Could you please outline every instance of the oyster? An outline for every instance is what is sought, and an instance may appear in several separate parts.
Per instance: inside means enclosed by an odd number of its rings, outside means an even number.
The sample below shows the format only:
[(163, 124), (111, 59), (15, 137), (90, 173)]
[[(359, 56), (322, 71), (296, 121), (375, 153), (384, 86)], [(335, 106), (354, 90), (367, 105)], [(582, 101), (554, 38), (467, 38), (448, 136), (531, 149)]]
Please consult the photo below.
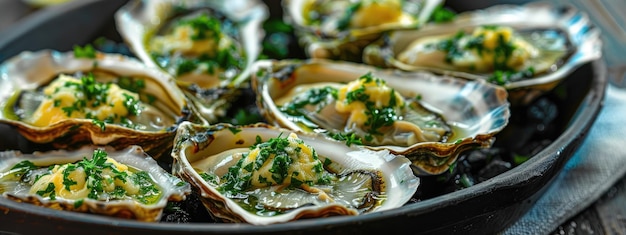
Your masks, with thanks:
[(416, 191), (420, 180), (412, 174), (409, 161), (404, 157), (391, 154), (387, 151), (374, 151), (354, 146), (350, 147), (342, 143), (320, 135), (295, 132), (270, 126), (262, 123), (248, 126), (234, 126), (227, 124), (205, 126), (184, 122), (178, 130), (175, 147), (172, 153), (174, 158), (173, 173), (187, 181), (201, 194), (204, 204), (213, 216), (227, 222), (242, 222), (260, 225), (279, 223), (301, 219), (343, 215), (354, 215), (397, 208), (405, 204)]
[(300, 39), (300, 43), (305, 49), (305, 53), (311, 58), (320, 58), (339, 59), (353, 61), (360, 61), (362, 50), (366, 45), (379, 38), (381, 33), (389, 30), (400, 29), (414, 29), (427, 22), (434, 9), (442, 4), (443, 0), (410, 0), (406, 1), (394, 0), (375, 1), (371, 0), (356, 1), (346, 0), (287, 0), (282, 2), (286, 21), (291, 22), (295, 27), (295, 32)]
[(252, 85), (257, 95), (257, 103), (261, 112), (269, 122), (293, 130), (322, 133), (350, 144), (362, 144), (371, 149), (378, 150), (385, 149), (394, 154), (404, 155), (413, 162), (415, 173), (420, 175), (439, 174), (447, 170), (455, 161), (460, 152), (475, 147), (490, 147), (496, 134), (506, 126), (510, 114), (506, 91), (502, 88), (480, 80), (471, 81), (445, 76), (438, 76), (425, 72), (404, 72), (396, 70), (384, 70), (369, 66), (351, 63), (314, 59), (307, 61), (284, 60), (280, 61), (261, 61), (257, 62)]
[(260, 45), (263, 35), (261, 24), (267, 16), (266, 6), (258, 1), (228, 1), (228, 3), (219, 1), (149, 0), (147, 1), (132, 1), (118, 11), (115, 16), (118, 30), (132, 50), (142, 61), (150, 66), (158, 67), (176, 77), (177, 82), (198, 113), (210, 122), (214, 122), (224, 115), (232, 100), (238, 96), (239, 88), (245, 85), (249, 77), (249, 67), (256, 59), (260, 52)]
[(15, 151), (0, 152), (0, 193), (4, 196), (15, 201), (29, 203), (55, 209), (106, 215), (143, 221), (157, 221), (168, 201), (182, 201), (191, 191), (189, 184), (171, 175), (163, 170), (152, 157), (148, 155), (138, 146), (130, 146), (125, 149), (117, 151), (111, 148), (98, 148), (86, 146), (74, 151), (67, 151), (61, 150), (46, 152), (36, 152), (32, 154), (25, 154)]
[(73, 148), (84, 144), (107, 145), (122, 148), (132, 145), (139, 145), (156, 157), (171, 147), (177, 124), (183, 119), (193, 119), (186, 107), (184, 96), (176, 86), (170, 76), (156, 69), (148, 67), (134, 59), (115, 54), (96, 53), (95, 58), (78, 58), (71, 52), (61, 52), (45, 50), (37, 52), (24, 52), (8, 60), (0, 66), (0, 122), (14, 126), (27, 139), (36, 143), (48, 143), (58, 149)]
[(510, 92), (509, 97), (512, 103), (527, 104), (537, 96), (552, 89), (565, 77), (583, 64), (601, 57), (601, 42), (598, 30), (583, 12), (578, 11), (572, 7), (560, 8), (544, 3), (529, 3), (525, 5), (500, 5), (461, 14), (451, 23), (425, 25), (418, 30), (395, 31), (387, 34), (379, 41), (370, 45), (364, 51), (363, 62), (377, 66), (397, 68), (410, 71), (417, 70), (428, 70), (440, 73), (452, 73), (456, 76), (474, 79), (485, 79), (495, 84), (502, 85)]

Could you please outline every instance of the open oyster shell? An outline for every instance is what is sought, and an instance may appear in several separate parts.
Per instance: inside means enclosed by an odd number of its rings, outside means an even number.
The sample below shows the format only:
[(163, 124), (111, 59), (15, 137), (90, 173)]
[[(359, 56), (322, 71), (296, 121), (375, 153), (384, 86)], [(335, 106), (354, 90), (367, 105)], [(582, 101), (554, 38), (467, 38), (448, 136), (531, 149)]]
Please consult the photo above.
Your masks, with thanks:
[[(367, 148), (378, 150), (385, 149), (394, 154), (403, 155), (413, 162), (414, 172), (419, 175), (439, 174), (447, 170), (456, 160), (458, 155), (465, 150), (478, 147), (490, 147), (496, 134), (507, 125), (510, 114), (506, 91), (502, 88), (488, 83), (482, 80), (468, 80), (445, 76), (440, 76), (425, 72), (404, 72), (397, 70), (384, 70), (366, 65), (317, 59), (305, 61), (288, 60), (278, 61), (265, 60), (257, 62), (252, 82), (257, 96), (257, 103), (261, 112), (269, 123), (294, 130), (326, 133), (333, 137), (335, 130), (347, 135), (345, 129), (337, 128), (330, 130), (320, 123), (324, 121), (337, 120), (334, 116), (323, 116), (328, 112), (309, 112), (305, 114), (307, 121), (286, 114), (276, 102), (291, 93), (292, 89), (301, 85), (315, 86), (317, 84), (340, 83), (348, 83), (368, 73), (375, 77), (383, 79), (395, 92), (406, 98), (419, 97), (419, 102), (422, 106), (441, 117), (453, 132), (441, 139), (425, 141), (403, 146), (399, 144), (365, 145)], [(425, 133), (429, 127), (421, 125), (416, 120), (413, 124)], [(407, 121), (411, 117), (403, 116), (401, 120)], [(307, 92), (303, 90), (296, 92), (301, 94)], [(404, 139), (401, 135), (397, 139)], [(427, 114), (428, 117), (436, 115)], [(349, 142), (350, 138), (344, 138)]]
[(312, 58), (319, 58), (338, 59), (352, 61), (360, 61), (363, 48), (370, 43), (378, 39), (381, 33), (389, 30), (402, 29), (414, 29), (427, 22), (435, 8), (442, 4), (443, 0), (415, 0), (399, 1), (395, 0), (375, 1), (367, 0), (361, 1), (339, 0), (286, 0), (282, 2), (285, 20), (295, 26), (295, 31), (307, 55)]
[[(44, 50), (36, 52), (24, 52), (4, 62), (0, 67), (0, 122), (16, 127), (19, 133), (32, 142), (43, 144), (50, 144), (57, 149), (75, 148), (85, 144), (109, 145), (119, 149), (132, 145), (139, 145), (156, 158), (171, 148), (177, 124), (183, 119), (193, 119), (186, 108), (187, 104), (183, 94), (174, 83), (172, 77), (157, 69), (147, 67), (138, 60), (116, 54), (97, 53), (95, 58), (76, 58), (72, 52), (63, 52)], [(52, 83), (61, 73), (78, 77), (88, 74), (93, 74), (95, 81), (105, 83), (120, 83), (124, 77), (131, 84), (140, 80), (144, 86), (138, 90), (139, 99), (151, 107), (150, 111), (146, 110), (139, 114), (136, 127), (125, 127), (119, 124), (113, 124), (86, 118), (68, 118), (52, 122), (47, 125), (36, 125), (28, 121), (30, 117), (34, 116), (45, 97), (42, 88)], [(85, 101), (85, 97), (76, 99)]]
[(177, 82), (198, 113), (202, 115), (208, 122), (214, 122), (224, 115), (232, 100), (239, 95), (241, 86), (245, 85), (249, 77), (250, 65), (255, 61), (261, 50), (260, 43), (263, 37), (262, 23), (268, 15), (266, 7), (261, 1), (225, 1), (175, 0), (149, 0), (145, 1), (131, 1), (115, 14), (117, 29), (136, 56), (147, 65), (160, 68), (176, 77)]
[[(342, 215), (354, 215), (397, 208), (406, 203), (416, 191), (419, 184), (419, 178), (415, 177), (410, 168), (410, 161), (403, 157), (391, 154), (387, 151), (374, 151), (355, 146), (349, 147), (343, 143), (329, 139), (321, 135), (302, 133), (274, 127), (262, 123), (248, 126), (234, 126), (227, 124), (220, 124), (205, 126), (184, 122), (180, 127), (177, 135), (175, 147), (172, 153), (174, 158), (173, 173), (187, 181), (200, 193), (204, 204), (213, 216), (227, 222), (242, 222), (259, 225), (279, 223), (308, 218), (315, 218)], [(325, 183), (314, 183), (308, 186), (293, 187), (295, 180), (291, 179), (291, 186), (276, 185), (254, 188), (238, 194), (229, 193), (224, 177), (225, 171), (232, 172), (233, 167), (239, 160), (233, 152), (241, 151), (248, 152), (255, 143), (267, 141), (272, 138), (279, 138), (289, 136), (295, 133), (304, 144), (312, 147), (317, 154), (322, 172), (331, 172), (338, 178)], [(299, 158), (293, 162), (289, 166), (295, 166), (306, 171), (307, 162)], [(277, 166), (278, 152), (273, 158), (272, 166)], [(302, 170), (300, 174), (291, 174), (292, 177), (309, 174)], [(296, 152), (307, 152), (302, 149)], [(329, 196), (329, 200), (321, 196)]]
[[(387, 33), (380, 41), (371, 44), (364, 50), (363, 62), (377, 66), (397, 68), (410, 71), (417, 70), (428, 70), (440, 73), (449, 73), (455, 76), (473, 79), (487, 79), (494, 83), (504, 86), (509, 92), (509, 100), (515, 104), (527, 104), (539, 95), (554, 88), (560, 81), (582, 64), (600, 58), (602, 42), (599, 37), (600, 32), (592, 23), (586, 14), (572, 7), (558, 7), (545, 3), (529, 3), (524, 5), (499, 5), (484, 9), (459, 14), (454, 21), (448, 23), (426, 24), (418, 30), (395, 31)], [(401, 59), (403, 53), (427, 44), (427, 38), (444, 37), (454, 37), (460, 30), (471, 34), (477, 27), (491, 27), (498, 26), (512, 28), (521, 39), (529, 44), (535, 52), (529, 58), (525, 59), (525, 68), (531, 68), (535, 71), (529, 75), (512, 76), (508, 81), (497, 81), (492, 71), (472, 71), (472, 67), (466, 68), (456, 67), (445, 61), (443, 57), (423, 57), (428, 63), (410, 62), (421, 60), (417, 57), (410, 60)], [(408, 56), (419, 57), (417, 51)], [(425, 42), (421, 44), (416, 41), (421, 40)]]
[[(91, 213), (144, 221), (158, 221), (168, 201), (177, 201), (184, 200), (191, 191), (189, 184), (171, 175), (161, 168), (155, 160), (144, 152), (139, 146), (133, 146), (120, 150), (115, 150), (109, 147), (101, 148), (87, 146), (73, 151), (58, 150), (46, 152), (36, 152), (32, 154), (26, 154), (16, 151), (10, 151), (0, 152), (0, 194), (15, 201), (24, 202), (55, 209)], [(100, 197), (109, 199), (94, 199), (87, 197), (73, 197), (72, 194), (78, 194), (83, 190), (71, 188), (71, 192), (56, 188), (56, 184), (50, 183), (54, 186), (52, 190), (46, 191), (42, 190), (35, 193), (30, 193), (31, 187), (48, 174), (49, 166), (79, 163), (82, 159), (91, 160), (95, 150), (101, 150), (107, 153), (107, 157), (129, 167), (130, 171), (129, 175), (135, 174), (142, 171), (147, 173), (148, 180), (157, 189), (153, 191), (139, 191), (138, 197), (129, 197), (114, 199), (111, 195), (103, 196), (101, 192)], [(68, 179), (74, 179), (77, 187), (81, 181), (70, 174)], [(80, 166), (75, 169), (81, 172), (85, 169)], [(23, 164), (24, 161), (29, 161), (33, 165)], [(145, 200), (138, 199), (143, 196)]]

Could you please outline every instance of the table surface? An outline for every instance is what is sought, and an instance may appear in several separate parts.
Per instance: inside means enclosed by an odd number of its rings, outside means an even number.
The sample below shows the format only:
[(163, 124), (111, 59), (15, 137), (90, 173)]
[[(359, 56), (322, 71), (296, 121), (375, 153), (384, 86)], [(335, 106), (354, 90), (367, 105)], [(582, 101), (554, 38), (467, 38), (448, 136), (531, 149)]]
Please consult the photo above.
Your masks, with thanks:
[[(597, 200), (585, 209), (557, 227), (558, 228), (550, 233), (555, 235), (560, 234), (626, 234), (626, 177), (623, 177)], [(34, 7), (27, 4), (21, 0), (0, 0), (0, 32), (11, 29), (12, 25), (30, 14), (39, 10), (40, 8)], [(622, 22), (618, 27), (624, 27), (626, 22)], [(623, 21), (623, 19), (619, 19), (618, 22)], [(613, 65), (609, 62), (609, 66)]]

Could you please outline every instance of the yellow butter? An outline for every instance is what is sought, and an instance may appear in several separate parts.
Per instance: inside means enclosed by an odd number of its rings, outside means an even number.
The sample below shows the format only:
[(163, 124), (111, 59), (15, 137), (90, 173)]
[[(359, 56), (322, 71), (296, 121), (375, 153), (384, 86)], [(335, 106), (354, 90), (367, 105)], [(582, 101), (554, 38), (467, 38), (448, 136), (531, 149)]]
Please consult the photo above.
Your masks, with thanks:
[[(289, 144), (285, 149), (292, 161), (287, 170), (287, 177), (280, 183), (273, 179), (271, 170), (273, 166), (276, 155), (272, 153), (264, 162), (262, 166), (252, 172), (249, 172), (242, 167), (242, 173), (252, 173), (251, 184), (254, 187), (265, 187), (269, 185), (290, 185), (292, 178), (296, 179), (301, 182), (305, 182), (309, 181), (316, 182), (323, 173), (314, 171), (315, 166), (322, 163), (314, 157), (314, 149), (310, 146), (305, 144), (299, 139), (295, 133), (291, 133), (288, 138)], [(249, 164), (254, 164), (260, 153), (261, 150), (258, 146), (251, 150), (244, 160), (242, 166), (245, 166)], [(262, 182), (260, 178), (265, 178), (267, 182)]]
[[(81, 83), (80, 79), (67, 75), (61, 75), (50, 84), (42, 91), (46, 97), (39, 106), (30, 118), (26, 121), (32, 125), (41, 127), (48, 126), (69, 118), (87, 118), (88, 115), (99, 120), (104, 120), (112, 116), (116, 123), (123, 117), (129, 117), (129, 112), (125, 105), (128, 95), (138, 101), (139, 98), (138, 94), (125, 90), (114, 84), (110, 84), (108, 89), (106, 102), (97, 105), (93, 105), (93, 101), (87, 100), (84, 94), (75, 87), (67, 84), (70, 83)], [(85, 108), (77, 108), (72, 110), (69, 116), (65, 109), (73, 106), (81, 100), (86, 102)]]

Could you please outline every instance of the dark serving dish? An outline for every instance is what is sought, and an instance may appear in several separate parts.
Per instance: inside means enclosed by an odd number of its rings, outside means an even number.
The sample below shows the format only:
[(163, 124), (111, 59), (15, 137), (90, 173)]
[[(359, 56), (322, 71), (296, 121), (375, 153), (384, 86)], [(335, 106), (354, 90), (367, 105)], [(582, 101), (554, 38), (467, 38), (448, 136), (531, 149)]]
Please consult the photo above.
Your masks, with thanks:
[[(551, 92), (539, 98), (533, 103), (524, 107), (512, 107), (511, 123), (497, 137), (494, 148), (523, 149), (530, 158), (524, 162), (496, 175), (492, 175), (467, 188), (454, 187), (458, 173), (444, 175), (440, 177), (424, 178), (416, 199), (397, 209), (351, 217), (347, 216), (315, 219), (265, 226), (256, 226), (245, 224), (229, 224), (206, 221), (183, 223), (162, 222), (158, 223), (149, 223), (54, 210), (17, 202), (0, 197), (0, 233), (29, 234), (42, 231), (100, 234), (190, 234), (194, 233), (213, 234), (346, 234), (351, 232), (366, 233), (381, 233), (396, 229), (408, 230), (415, 234), (461, 233), (466, 234), (492, 234), (501, 231), (523, 215), (536, 201), (573, 154), (586, 135), (602, 107), (607, 82), (606, 67), (602, 60), (597, 60), (578, 69)], [(76, 1), (66, 5), (41, 11), (0, 35), (0, 62), (26, 50), (53, 49), (63, 51), (71, 50), (73, 46), (86, 44), (101, 36), (119, 40), (112, 17), (115, 11), (124, 4), (126, 0), (103, 0), (99, 1)], [(30, 143), (22, 138), (10, 127), (0, 124), (0, 150), (13, 149), (28, 151), (45, 149), (49, 147)], [(444, 187), (435, 186), (442, 178), (451, 183)], [(471, 155), (460, 164), (472, 164)], [(271, 4), (270, 11), (274, 14), (278, 4)], [(485, 177), (490, 173), (474, 174)], [(205, 209), (199, 204), (197, 210)], [(469, 168), (460, 167), (458, 171)], [(485, 168), (498, 166), (490, 165)]]

